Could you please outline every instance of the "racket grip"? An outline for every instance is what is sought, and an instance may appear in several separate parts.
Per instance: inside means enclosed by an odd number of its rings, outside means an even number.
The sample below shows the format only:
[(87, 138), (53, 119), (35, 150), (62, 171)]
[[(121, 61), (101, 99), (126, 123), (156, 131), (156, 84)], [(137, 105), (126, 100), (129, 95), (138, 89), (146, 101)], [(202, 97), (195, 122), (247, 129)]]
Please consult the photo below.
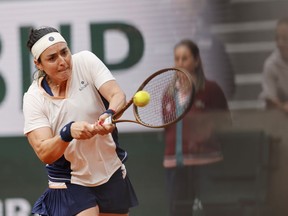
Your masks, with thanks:
[(108, 116), (110, 117), (107, 117), (103, 123), (104, 124), (112, 124), (112, 116)]

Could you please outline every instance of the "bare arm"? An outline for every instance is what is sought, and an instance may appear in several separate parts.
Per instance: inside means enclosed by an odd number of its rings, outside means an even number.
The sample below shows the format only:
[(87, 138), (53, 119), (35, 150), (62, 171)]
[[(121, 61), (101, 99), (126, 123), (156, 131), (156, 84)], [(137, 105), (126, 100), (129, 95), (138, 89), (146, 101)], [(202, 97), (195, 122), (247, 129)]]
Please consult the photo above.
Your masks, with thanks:
[[(99, 90), (102, 95), (109, 103), (109, 108), (107, 109), (111, 109), (116, 112), (120, 110), (121, 110), (121, 108), (125, 106), (126, 102), (126, 96), (115, 80), (112, 80), (105, 83), (101, 86)], [(109, 116), (106, 114), (103, 115), (99, 117), (99, 122), (102, 122)]]
[[(60, 158), (64, 153), (69, 143), (62, 140), (59, 134), (54, 136), (50, 128), (48, 127), (44, 127), (42, 128), (36, 129), (28, 133), (27, 136), (29, 142), (32, 147), (40, 160), (46, 164), (50, 164), (54, 162)], [(89, 139), (98, 133), (97, 128), (87, 122), (74, 122), (71, 126), (71, 136), (76, 139)]]
[[(115, 80), (112, 80), (105, 83), (101, 86), (99, 90), (102, 96), (109, 102), (109, 106), (108, 109), (111, 109), (116, 112), (120, 110), (126, 103), (126, 96)], [(103, 135), (110, 133), (114, 130), (115, 126), (116, 125), (110, 124), (102, 124), (109, 115), (110, 114), (105, 113), (100, 116), (98, 120), (94, 125), (95, 128), (98, 132), (98, 134)]]
[(115, 80), (112, 80), (105, 83), (101, 86), (99, 90), (101, 94), (109, 103), (109, 109), (111, 109), (115, 111), (116, 112), (122, 108), (126, 103), (126, 96)]
[(27, 137), (30, 144), (41, 161), (47, 164), (49, 164), (55, 161), (61, 157), (64, 153), (65, 150), (69, 144), (68, 142), (64, 142), (60, 137), (60, 135), (54, 136), (53, 138), (51, 129), (47, 127), (43, 127), (32, 131), (27, 134)]

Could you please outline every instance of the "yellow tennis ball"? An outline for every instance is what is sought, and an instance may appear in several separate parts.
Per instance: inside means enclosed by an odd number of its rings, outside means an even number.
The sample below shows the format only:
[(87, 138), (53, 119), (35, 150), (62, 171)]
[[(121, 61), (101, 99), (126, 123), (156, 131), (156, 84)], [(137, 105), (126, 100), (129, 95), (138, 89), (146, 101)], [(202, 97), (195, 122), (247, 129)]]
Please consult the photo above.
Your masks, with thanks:
[(146, 91), (139, 91), (134, 95), (133, 99), (133, 102), (136, 106), (141, 107), (143, 107), (147, 105), (150, 101), (150, 94)]

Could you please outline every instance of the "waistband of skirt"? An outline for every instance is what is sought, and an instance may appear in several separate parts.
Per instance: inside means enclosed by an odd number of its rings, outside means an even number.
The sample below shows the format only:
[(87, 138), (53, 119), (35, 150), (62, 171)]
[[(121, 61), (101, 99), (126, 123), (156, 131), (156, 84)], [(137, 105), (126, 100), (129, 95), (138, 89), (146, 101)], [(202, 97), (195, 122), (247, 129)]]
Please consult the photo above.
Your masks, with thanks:
[(66, 183), (62, 182), (53, 182), (49, 180), (48, 182), (49, 188), (54, 189), (66, 189), (67, 188)]

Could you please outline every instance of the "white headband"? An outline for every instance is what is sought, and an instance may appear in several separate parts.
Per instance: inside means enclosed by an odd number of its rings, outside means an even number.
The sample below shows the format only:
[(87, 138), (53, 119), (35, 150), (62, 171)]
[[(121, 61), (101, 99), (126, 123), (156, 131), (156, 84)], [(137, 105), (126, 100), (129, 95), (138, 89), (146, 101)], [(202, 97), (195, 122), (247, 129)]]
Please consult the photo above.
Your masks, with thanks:
[(34, 59), (38, 60), (38, 59), (44, 50), (45, 50), (52, 45), (56, 43), (63, 42), (67, 43), (60, 33), (56, 32), (52, 32), (45, 35), (41, 38), (32, 46), (31, 50), (32, 56), (33, 54)]

